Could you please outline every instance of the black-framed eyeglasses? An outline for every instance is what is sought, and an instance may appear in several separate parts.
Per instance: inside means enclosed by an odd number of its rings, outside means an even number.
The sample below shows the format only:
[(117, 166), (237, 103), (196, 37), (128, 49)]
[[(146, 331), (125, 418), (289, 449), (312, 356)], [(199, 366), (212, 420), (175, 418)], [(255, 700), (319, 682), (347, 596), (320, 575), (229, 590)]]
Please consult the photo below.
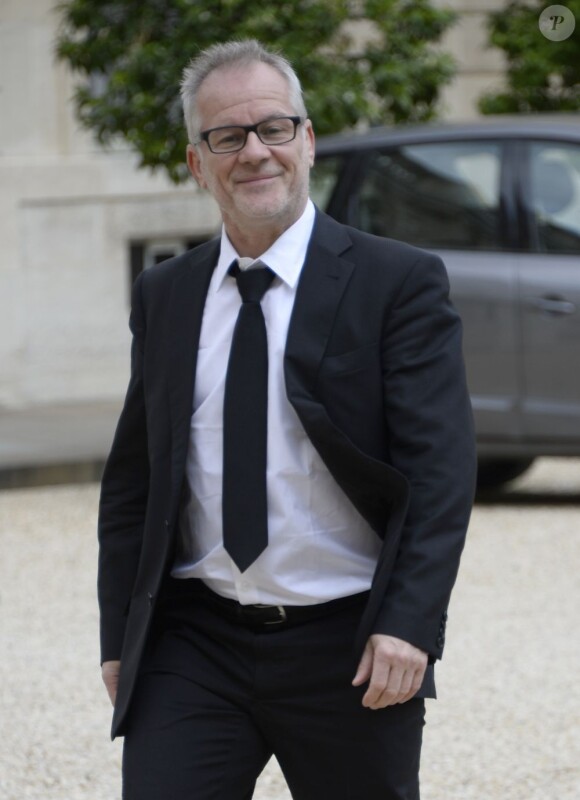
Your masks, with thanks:
[(281, 116), (267, 119), (253, 125), (222, 126), (201, 132), (195, 143), (206, 142), (211, 152), (215, 154), (233, 153), (242, 150), (246, 144), (249, 132), (254, 132), (262, 143), (268, 146), (275, 146), (285, 144), (295, 139), (298, 125), (305, 120), (299, 116)]

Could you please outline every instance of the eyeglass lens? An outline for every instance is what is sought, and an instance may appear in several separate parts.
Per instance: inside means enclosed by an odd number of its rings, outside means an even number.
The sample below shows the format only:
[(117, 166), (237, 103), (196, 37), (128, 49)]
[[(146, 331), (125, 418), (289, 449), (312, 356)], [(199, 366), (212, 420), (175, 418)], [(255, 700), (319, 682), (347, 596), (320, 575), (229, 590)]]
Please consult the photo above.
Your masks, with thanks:
[[(287, 143), (295, 137), (296, 129), (296, 123), (291, 118), (279, 118), (265, 121), (257, 125), (256, 132), (261, 142), (267, 145), (275, 145)], [(218, 153), (233, 152), (243, 148), (246, 142), (248, 131), (242, 126), (233, 126), (213, 130), (209, 132), (207, 142), (212, 151)]]

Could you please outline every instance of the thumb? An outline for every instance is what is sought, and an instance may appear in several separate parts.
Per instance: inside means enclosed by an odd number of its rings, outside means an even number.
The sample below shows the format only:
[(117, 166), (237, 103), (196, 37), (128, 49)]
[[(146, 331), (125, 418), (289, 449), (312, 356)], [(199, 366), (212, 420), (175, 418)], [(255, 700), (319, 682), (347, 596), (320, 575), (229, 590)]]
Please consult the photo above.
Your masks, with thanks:
[(352, 686), (358, 686), (362, 684), (371, 677), (373, 658), (373, 650), (371, 642), (367, 642), (366, 646), (358, 666), (356, 674), (352, 682)]

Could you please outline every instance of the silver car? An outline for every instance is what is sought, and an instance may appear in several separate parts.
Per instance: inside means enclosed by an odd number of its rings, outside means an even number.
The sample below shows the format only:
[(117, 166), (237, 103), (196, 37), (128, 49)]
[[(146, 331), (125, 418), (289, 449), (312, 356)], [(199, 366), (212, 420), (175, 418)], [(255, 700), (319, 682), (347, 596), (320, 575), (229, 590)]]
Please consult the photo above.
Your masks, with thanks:
[(375, 234), (400, 239), (441, 254), (448, 268), (454, 302), (464, 321), (464, 347), (478, 438), (481, 487), (495, 487), (519, 475), (539, 455), (580, 455), (580, 115), (544, 116), (485, 119), (471, 124), (373, 129), (366, 133), (319, 138), (311, 191), (318, 205), (339, 220)]

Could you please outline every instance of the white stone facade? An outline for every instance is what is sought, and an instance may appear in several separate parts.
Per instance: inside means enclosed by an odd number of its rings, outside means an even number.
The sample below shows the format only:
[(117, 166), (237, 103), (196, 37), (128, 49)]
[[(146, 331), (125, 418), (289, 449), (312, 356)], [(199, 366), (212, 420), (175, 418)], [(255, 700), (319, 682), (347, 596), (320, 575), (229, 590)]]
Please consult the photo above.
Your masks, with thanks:
[[(214, 204), (192, 184), (176, 188), (165, 177), (137, 169), (137, 159), (123, 148), (105, 152), (75, 122), (70, 101), (74, 86), (68, 70), (54, 59), (53, 46), (58, 23), (54, 0), (2, 0), (0, 7), (0, 293), (0, 412), (41, 406), (121, 401), (128, 373), (129, 254), (131, 242), (182, 242), (211, 235), (217, 228), (219, 218)], [(445, 1), (461, 12), (461, 21), (448, 35), (443, 46), (459, 59), (461, 74), (443, 96), (444, 115), (448, 118), (474, 117), (476, 96), (501, 80), (502, 62), (497, 53), (485, 49), (484, 14), (503, 2)]]
[(441, 114), (447, 120), (466, 120), (478, 117), (477, 101), (481, 95), (491, 90), (496, 90), (502, 86), (505, 66), (503, 52), (488, 46), (487, 20), (491, 12), (498, 11), (507, 6), (507, 0), (434, 0), (434, 6), (454, 9), (460, 15), (457, 23), (450, 28), (442, 40), (441, 46), (443, 50), (452, 54), (458, 64), (458, 72), (453, 82), (443, 90), (441, 98)]

